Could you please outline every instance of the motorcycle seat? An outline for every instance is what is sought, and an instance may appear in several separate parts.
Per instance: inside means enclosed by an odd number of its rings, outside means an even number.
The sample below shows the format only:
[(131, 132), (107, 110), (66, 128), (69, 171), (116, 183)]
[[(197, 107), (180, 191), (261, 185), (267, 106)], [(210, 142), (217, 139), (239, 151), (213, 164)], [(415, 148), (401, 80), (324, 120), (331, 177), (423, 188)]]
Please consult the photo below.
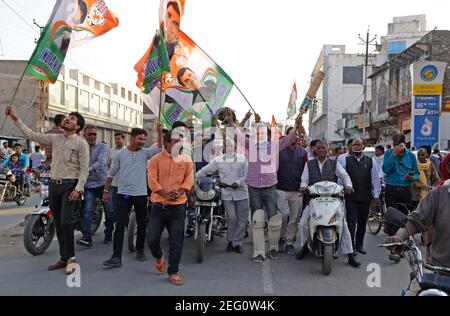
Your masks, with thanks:
[(450, 277), (431, 273), (425, 273), (420, 284), (421, 290), (437, 289), (450, 293)]

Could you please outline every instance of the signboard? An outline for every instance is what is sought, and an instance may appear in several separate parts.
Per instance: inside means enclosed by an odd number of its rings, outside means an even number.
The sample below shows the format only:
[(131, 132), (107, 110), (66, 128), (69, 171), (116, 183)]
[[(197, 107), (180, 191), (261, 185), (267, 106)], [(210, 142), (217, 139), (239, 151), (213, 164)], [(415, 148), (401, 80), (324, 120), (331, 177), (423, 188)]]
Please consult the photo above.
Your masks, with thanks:
[(412, 127), (412, 142), (411, 146), (420, 147), (424, 145), (428, 145), (432, 147), (439, 144), (439, 139), (440, 117), (442, 100), (443, 86), (443, 82), (447, 63), (441, 62), (421, 62), (411, 65), (412, 82), (413, 84), (412, 117), (411, 121)]

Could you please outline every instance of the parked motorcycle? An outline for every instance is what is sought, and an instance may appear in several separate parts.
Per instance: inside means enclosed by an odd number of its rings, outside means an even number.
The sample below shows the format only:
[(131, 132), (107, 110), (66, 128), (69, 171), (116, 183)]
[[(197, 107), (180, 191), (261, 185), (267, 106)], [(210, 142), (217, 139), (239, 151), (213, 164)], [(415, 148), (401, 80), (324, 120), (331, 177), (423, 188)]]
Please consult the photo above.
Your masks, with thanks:
[[(42, 255), (50, 246), (54, 238), (56, 227), (55, 229), (54, 216), (49, 205), (49, 191), (50, 177), (48, 173), (44, 173), (40, 175), (41, 181), (40, 191), (41, 199), (41, 203), (33, 210), (31, 214), (27, 215), (25, 219), (25, 225), (23, 239), (25, 248), (31, 255)], [(92, 221), (92, 234), (95, 234), (100, 227), (104, 210), (101, 201), (97, 200), (95, 211), (94, 210)], [(78, 201), (73, 217), (74, 229), (81, 232), (84, 215), (83, 201)]]
[(310, 235), (308, 242), (308, 246), (311, 252), (315, 254), (317, 258), (322, 258), (322, 271), (324, 275), (330, 275), (332, 268), (332, 264), (333, 258), (338, 258), (338, 254), (340, 247), (340, 239), (342, 235), (342, 231), (344, 226), (345, 208), (343, 201), (344, 193), (344, 188), (336, 183), (326, 182), (327, 181), (314, 184), (308, 188), (311, 198), (309, 205), (310, 209), (310, 216), (308, 222)]
[[(390, 249), (393, 247), (400, 247), (402, 252), (407, 259), (412, 271), (411, 275), (417, 282), (420, 286), (420, 290), (417, 294), (417, 296), (450, 296), (450, 269), (442, 267), (434, 266), (425, 263), (421, 252), (415, 241), (414, 236), (410, 236), (408, 240), (403, 242), (388, 244), (382, 244), (378, 246)], [(401, 227), (406, 228), (407, 216), (401, 212), (393, 208), (389, 208), (386, 217), (386, 222), (399, 228)], [(431, 271), (433, 273), (426, 273), (424, 269)], [(407, 291), (403, 291), (403, 295), (405, 295)]]
[(215, 237), (223, 237), (227, 231), (226, 216), (221, 197), (221, 187), (223, 188), (227, 186), (220, 183), (219, 178), (210, 176), (208, 177), (199, 178), (197, 188), (195, 189), (196, 203), (196, 214), (194, 222), (195, 230), (194, 237), (197, 247), (197, 262), (202, 263), (205, 258), (206, 246), (213, 241)]
[(19, 207), (25, 204), (27, 200), (27, 196), (20, 189), (19, 191), (19, 186), (16, 181), (16, 176), (8, 169), (0, 169), (0, 207), (3, 202), (9, 203), (10, 202), (15, 202)]

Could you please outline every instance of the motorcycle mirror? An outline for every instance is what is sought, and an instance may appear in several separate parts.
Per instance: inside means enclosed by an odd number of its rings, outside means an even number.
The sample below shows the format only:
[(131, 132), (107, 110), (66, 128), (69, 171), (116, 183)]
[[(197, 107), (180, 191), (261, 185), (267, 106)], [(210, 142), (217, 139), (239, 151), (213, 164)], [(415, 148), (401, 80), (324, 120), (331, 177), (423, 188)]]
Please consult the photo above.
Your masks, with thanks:
[(396, 226), (400, 228), (404, 228), (406, 226), (407, 220), (407, 215), (394, 208), (390, 207), (389, 207), (387, 212), (385, 216), (385, 222), (392, 225)]

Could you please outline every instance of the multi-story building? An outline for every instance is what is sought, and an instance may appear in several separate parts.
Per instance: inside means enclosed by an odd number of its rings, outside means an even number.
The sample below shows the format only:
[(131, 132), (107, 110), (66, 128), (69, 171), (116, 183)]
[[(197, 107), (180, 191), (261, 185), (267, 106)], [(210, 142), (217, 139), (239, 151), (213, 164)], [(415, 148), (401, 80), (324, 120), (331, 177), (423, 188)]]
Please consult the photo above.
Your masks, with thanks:
[[(48, 85), (27, 74), (19, 89), (14, 107), (20, 116), (31, 129), (44, 131), (51, 127), (53, 117), (58, 114), (67, 114), (72, 111), (79, 111), (86, 119), (86, 123), (97, 126), (99, 134), (98, 138), (112, 146), (114, 132), (121, 132), (128, 135), (134, 127), (143, 128), (143, 103), (139, 94), (116, 83), (105, 83), (79, 70), (63, 67), (57, 81), (53, 84)], [(18, 83), (21, 74), (26, 65), (26, 61), (0, 60), (0, 105), (8, 105), (12, 95)], [(20, 133), (9, 121), (2, 134), (7, 135), (20, 135)]]
[(372, 94), (373, 104), (371, 116), (372, 122), (369, 132), (377, 142), (386, 143), (391, 143), (390, 139), (393, 133), (401, 132), (406, 135), (409, 143), (411, 136), (412, 90), (412, 84), (410, 68), (413, 63), (424, 61), (436, 61), (447, 62), (447, 70), (444, 79), (442, 100), (440, 118), (440, 148), (444, 150), (450, 148), (450, 107), (450, 31), (440, 31), (436, 30), (430, 32), (421, 39), (393, 58), (389, 61), (376, 68), (374, 72), (370, 77), (372, 80)]
[(325, 77), (317, 93), (316, 100), (310, 111), (310, 134), (313, 139), (325, 139), (330, 143), (343, 145), (348, 137), (360, 134), (357, 128), (346, 129), (345, 119), (343, 119), (343, 114), (359, 113), (364, 97), (363, 92), (364, 66), (364, 57), (354, 54), (346, 54), (345, 45), (324, 45), (314, 68), (311, 78), (314, 78), (318, 71), (324, 71)]

